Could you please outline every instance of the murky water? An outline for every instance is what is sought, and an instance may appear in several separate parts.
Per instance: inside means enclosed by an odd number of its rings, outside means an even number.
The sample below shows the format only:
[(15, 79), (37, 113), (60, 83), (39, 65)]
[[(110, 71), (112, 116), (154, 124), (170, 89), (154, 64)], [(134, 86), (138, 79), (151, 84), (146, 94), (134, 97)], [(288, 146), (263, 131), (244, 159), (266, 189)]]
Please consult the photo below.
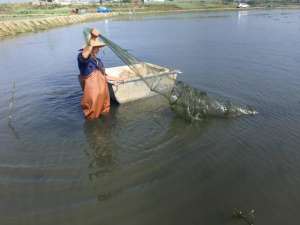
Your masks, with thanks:
[[(291, 10), (273, 11), (229, 12), (167, 15), (163, 16), (131, 18), (127, 20), (110, 20), (78, 25), (1, 40), (0, 46), (0, 224), (32, 224), (36, 225), (65, 224), (121, 224), (125, 225), (142, 224), (244, 224), (231, 218), (233, 209), (256, 210), (256, 224), (299, 224), (298, 211), (300, 204), (300, 131), (300, 77), (300, 11)], [(138, 57), (150, 62), (175, 68), (184, 72), (179, 79), (195, 88), (205, 91), (211, 95), (222, 96), (238, 103), (253, 106), (260, 114), (230, 119), (209, 119), (196, 123), (186, 123), (169, 108), (168, 103), (159, 97), (114, 107), (109, 117), (93, 122), (84, 121), (79, 104), (81, 92), (77, 79), (76, 53), (83, 43), (82, 31), (85, 26), (94, 26), (100, 29), (103, 33)], [(108, 49), (101, 54), (107, 67), (120, 64), (119, 60), (113, 56)]]

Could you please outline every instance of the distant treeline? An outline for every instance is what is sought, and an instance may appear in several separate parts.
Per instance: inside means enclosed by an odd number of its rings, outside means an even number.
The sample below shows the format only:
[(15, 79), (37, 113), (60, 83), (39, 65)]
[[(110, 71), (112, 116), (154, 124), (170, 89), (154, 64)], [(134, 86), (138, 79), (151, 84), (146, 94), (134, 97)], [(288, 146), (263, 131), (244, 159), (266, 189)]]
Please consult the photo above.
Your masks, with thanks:
[(165, 1), (170, 1), (176, 3), (176, 2), (193, 3), (201, 3), (205, 4), (210, 3), (218, 3), (223, 4), (239, 2), (245, 2), (245, 3), (257, 5), (262, 4), (276, 4), (276, 5), (280, 4), (284, 5), (287, 4), (296, 3), (300, 3), (300, 0), (167, 0)]

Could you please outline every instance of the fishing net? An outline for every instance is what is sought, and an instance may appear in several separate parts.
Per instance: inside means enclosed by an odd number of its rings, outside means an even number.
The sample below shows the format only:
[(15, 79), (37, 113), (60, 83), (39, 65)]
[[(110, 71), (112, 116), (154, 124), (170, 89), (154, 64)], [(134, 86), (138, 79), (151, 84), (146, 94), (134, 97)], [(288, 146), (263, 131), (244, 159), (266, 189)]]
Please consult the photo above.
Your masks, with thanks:
[[(253, 115), (257, 113), (252, 107), (246, 106), (239, 106), (228, 101), (221, 101), (209, 96), (205, 93), (188, 85), (181, 81), (176, 81), (176, 75), (178, 71), (155, 65), (141, 61), (124, 49), (106, 37), (102, 35), (100, 37), (107, 46), (133, 71), (134, 75), (140, 78), (152, 92), (162, 95), (170, 104), (172, 110), (185, 119), (190, 121), (197, 120), (201, 120), (207, 117), (233, 117), (243, 115)], [(88, 41), (90, 37), (90, 29), (86, 29), (84, 33), (86, 41)]]
[[(102, 35), (99, 36), (103, 41), (112, 51), (115, 55), (119, 57), (124, 64), (128, 66), (135, 76), (139, 77), (146, 85), (151, 91), (161, 95), (168, 99), (170, 98), (170, 95), (175, 82), (176, 76), (175, 75), (178, 71), (156, 65), (142, 61), (137, 58), (121, 47), (109, 39)], [(88, 42), (91, 37), (91, 29), (87, 28), (84, 32), (85, 41)]]
[(179, 115), (185, 119), (190, 121), (201, 120), (208, 117), (235, 117), (243, 115), (253, 115), (257, 113), (255, 109), (249, 106), (242, 106), (235, 104), (228, 100), (218, 99), (215, 97), (208, 96), (206, 92), (201, 91), (186, 84), (184, 82), (178, 81), (174, 86), (171, 92), (170, 98), (169, 100), (171, 108)]
[(151, 91), (161, 95), (168, 99), (170, 98), (170, 95), (176, 79), (175, 74), (177, 71), (168, 68), (162, 67), (141, 61), (131, 54), (126, 50), (122, 48), (118, 45), (104, 36), (102, 34), (100, 37), (109, 48), (134, 72), (135, 76), (138, 76), (146, 85)]

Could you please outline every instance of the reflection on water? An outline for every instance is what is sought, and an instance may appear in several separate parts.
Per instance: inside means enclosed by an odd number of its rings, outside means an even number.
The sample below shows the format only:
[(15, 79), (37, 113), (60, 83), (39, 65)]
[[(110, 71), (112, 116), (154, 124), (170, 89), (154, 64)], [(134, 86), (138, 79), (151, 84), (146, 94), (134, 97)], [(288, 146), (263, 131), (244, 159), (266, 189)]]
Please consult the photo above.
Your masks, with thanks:
[(84, 130), (86, 137), (86, 139), (90, 147), (89, 151), (93, 152), (86, 152), (86, 153), (90, 160), (89, 169), (93, 171), (89, 176), (92, 180), (94, 176), (97, 177), (101, 174), (109, 172), (109, 169), (114, 163), (112, 150), (115, 149), (113, 145), (114, 145), (113, 140), (111, 137), (111, 130), (113, 126), (110, 120), (107, 115), (100, 120), (96, 121), (86, 121), (84, 124)]
[(16, 85), (14, 80), (11, 93), (11, 97), (9, 101), (8, 118), (8, 126), (10, 129), (12, 133), (15, 137), (17, 139), (21, 138), (20, 137), (13, 124), (13, 116), (15, 101), (15, 99)]
[[(116, 163), (116, 152), (113, 150), (117, 148), (114, 144), (113, 132), (115, 120), (114, 119), (114, 109), (112, 109), (110, 114), (102, 116), (101, 120), (91, 121), (85, 121), (83, 129), (89, 146), (85, 152), (88, 158), (89, 163), (88, 168), (89, 173), (88, 175), (90, 182), (94, 183), (98, 180), (100, 180), (108, 174), (111, 173)], [(108, 192), (102, 191), (103, 187), (100, 187), (101, 193), (97, 192), (97, 199), (100, 201), (107, 199), (110, 195), (109, 190)]]
[(236, 12), (238, 13), (238, 21), (237, 19), (238, 23), (239, 24), (240, 24), (244, 21), (242, 20), (246, 20), (248, 15), (248, 11), (240, 11)]

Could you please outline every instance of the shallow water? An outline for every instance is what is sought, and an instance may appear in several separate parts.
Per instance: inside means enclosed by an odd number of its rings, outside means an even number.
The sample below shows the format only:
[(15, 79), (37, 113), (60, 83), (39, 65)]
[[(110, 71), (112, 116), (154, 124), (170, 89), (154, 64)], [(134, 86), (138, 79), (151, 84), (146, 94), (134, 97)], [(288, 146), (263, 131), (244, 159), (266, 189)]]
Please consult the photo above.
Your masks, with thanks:
[[(227, 12), (192, 14), (179, 14), (150, 17), (133, 17), (126, 20), (110, 20), (78, 25), (6, 39), (0, 42), (0, 200), (0, 224), (39, 224), (131, 224), (244, 224), (231, 219), (233, 208), (239, 208), (245, 210), (256, 209), (256, 224), (298, 224), (298, 209), (300, 205), (300, 156), (299, 152), (300, 140), (300, 92), (299, 88), (300, 30), (300, 11), (293, 10)], [(179, 69), (184, 72), (179, 79), (194, 87), (213, 95), (225, 97), (239, 103), (254, 106), (260, 114), (230, 119), (208, 119), (191, 125), (175, 115), (165, 101), (159, 97), (114, 107), (109, 117), (92, 122), (84, 121), (79, 104), (81, 92), (77, 79), (76, 53), (83, 43), (82, 29), (87, 26), (94, 26), (100, 29), (103, 33), (138, 57), (146, 61)], [(101, 55), (107, 67), (121, 63), (106, 49)], [(11, 113), (11, 123), (7, 123)], [(13, 85), (15, 81), (15, 90), (13, 95)]]

